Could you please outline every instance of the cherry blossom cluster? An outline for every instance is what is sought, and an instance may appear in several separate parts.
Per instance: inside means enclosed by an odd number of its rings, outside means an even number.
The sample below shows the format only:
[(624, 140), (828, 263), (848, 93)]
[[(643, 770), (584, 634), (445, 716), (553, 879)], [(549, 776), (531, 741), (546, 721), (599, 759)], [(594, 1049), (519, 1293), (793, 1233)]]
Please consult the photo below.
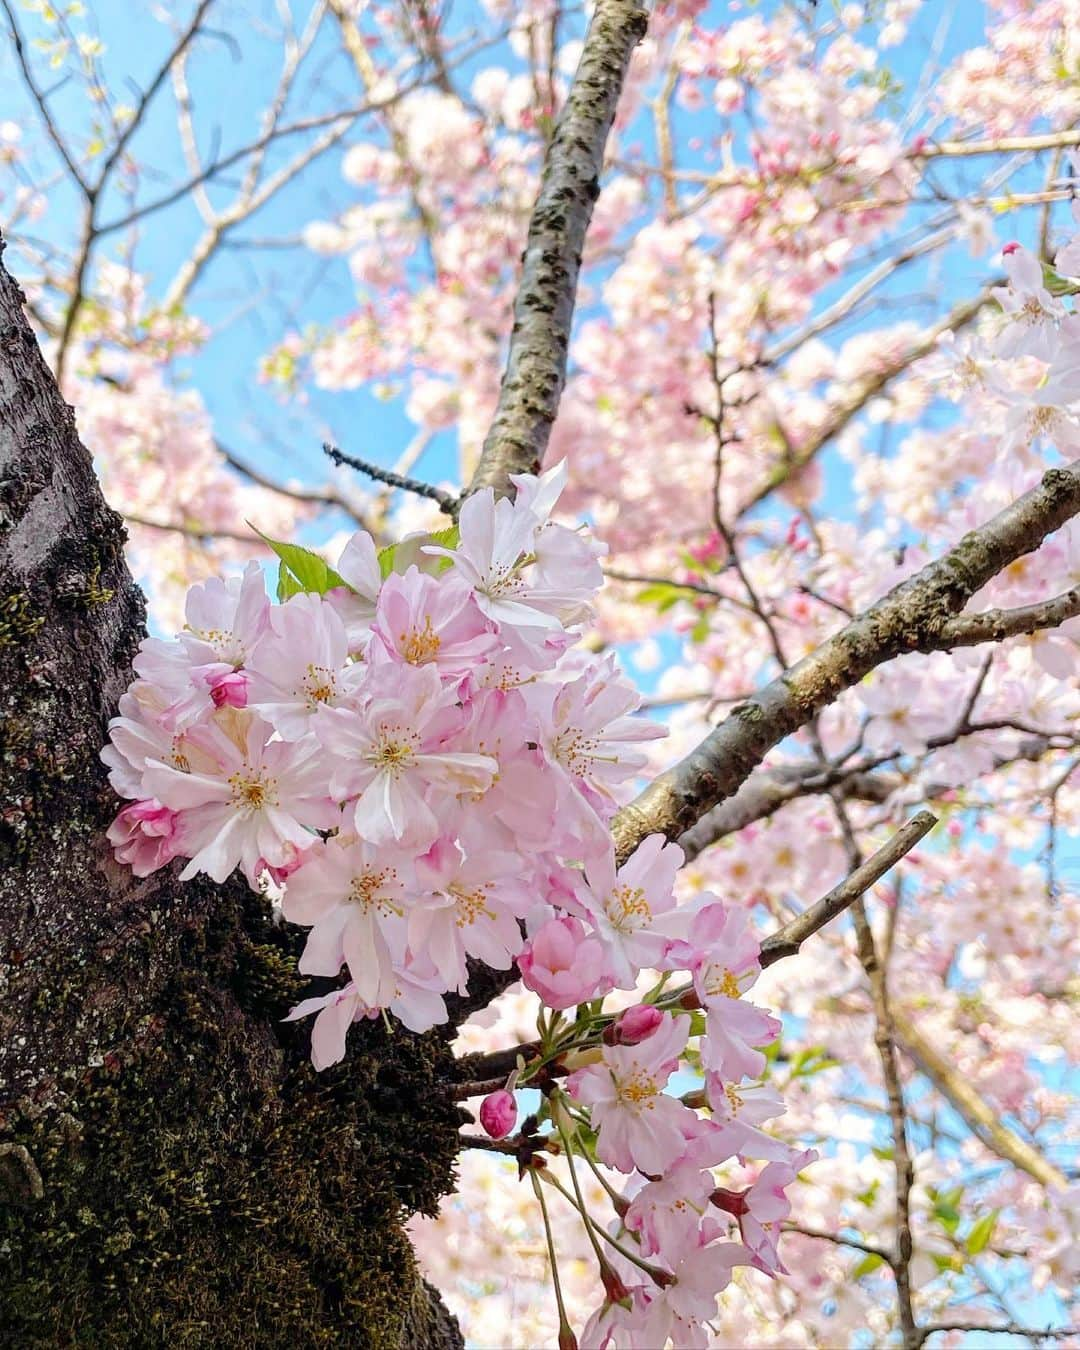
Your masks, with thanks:
[[(300, 973), (344, 979), (332, 992), (300, 1002), (289, 1019), (315, 1014), (311, 1056), (317, 1069), (341, 1060), (350, 1024), (388, 1012), (416, 1032), (448, 1020), (444, 995), (468, 993), (471, 960), (519, 975), (542, 1002), (540, 1053), (485, 1099), (478, 1116), (489, 1136), (504, 1138), (516, 1124), (516, 1086), (543, 1085), (550, 1136), (573, 1170), (574, 1156), (630, 1178), (623, 1197), (614, 1192), (617, 1233), (581, 1212), (595, 1245), (605, 1297), (584, 1335), (600, 1344), (705, 1344), (700, 1329), (737, 1264), (779, 1272), (778, 1221), (789, 1212), (783, 1191), (807, 1160), (759, 1128), (784, 1108), (776, 1090), (759, 1082), (780, 1023), (741, 996), (758, 972), (758, 944), (745, 919), (705, 891), (678, 905), (673, 887), (683, 851), (653, 834), (618, 867), (609, 827), (619, 788), (645, 764), (637, 745), (664, 730), (633, 715), (638, 699), (612, 662), (573, 649), (600, 581), (597, 544), (549, 518), (566, 477), (562, 465), (541, 477), (517, 476), (513, 502), (485, 490), (465, 501), (455, 533), (413, 536), (381, 558), (370, 535), (359, 531), (313, 589), (304, 589), (315, 556), (282, 544), (282, 604), (271, 605), (260, 566), (191, 588), (183, 631), (173, 640), (145, 639), (103, 757), (125, 806), (108, 832), (118, 858), (142, 876), (183, 857), (182, 880), (204, 873), (220, 884), (238, 867), (253, 888), (276, 887), (285, 919), (309, 928)], [(737, 1156), (766, 1162), (759, 1179), (739, 1190), (718, 1188), (710, 1169)], [(651, 997), (613, 1017), (602, 1011), (607, 993), (634, 990), (646, 971), (660, 972)], [(670, 1087), (681, 1061), (694, 1069), (704, 1087), (682, 1099)], [(530, 1163), (534, 1176), (551, 1179), (538, 1157)]]

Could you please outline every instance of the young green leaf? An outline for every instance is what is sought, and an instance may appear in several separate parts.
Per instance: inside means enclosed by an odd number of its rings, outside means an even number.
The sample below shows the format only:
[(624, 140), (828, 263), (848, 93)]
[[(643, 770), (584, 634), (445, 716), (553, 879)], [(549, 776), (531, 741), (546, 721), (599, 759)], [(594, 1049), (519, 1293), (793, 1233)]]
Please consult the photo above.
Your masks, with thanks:
[(863, 1258), (854, 1268), (851, 1273), (851, 1278), (858, 1279), (876, 1270), (884, 1263), (882, 1257), (875, 1253), (868, 1253)]
[(311, 592), (321, 595), (336, 587), (348, 587), (344, 579), (317, 554), (299, 545), (274, 539), (264, 534), (253, 525), (251, 527), (279, 558), (278, 600), (282, 601), (301, 591)]

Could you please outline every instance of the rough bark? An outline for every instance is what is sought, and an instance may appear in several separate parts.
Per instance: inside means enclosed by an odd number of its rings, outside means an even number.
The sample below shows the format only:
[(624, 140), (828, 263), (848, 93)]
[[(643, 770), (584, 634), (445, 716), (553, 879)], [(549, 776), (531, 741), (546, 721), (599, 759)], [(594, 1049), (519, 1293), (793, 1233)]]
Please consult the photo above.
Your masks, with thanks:
[(88, 454), (21, 312), (19, 290), (0, 264), (0, 1197), (0, 1343), (22, 1346), (87, 1345), (460, 1347), (457, 1326), (416, 1272), (401, 1221), (412, 1210), (431, 1211), (451, 1185), (459, 1117), (440, 1086), (451, 1064), (444, 1037), (389, 1036), (377, 1023), (357, 1035), (345, 1064), (316, 1077), (306, 1060), (306, 1033), (279, 1019), (309, 984), (295, 973), (296, 935), (273, 924), (262, 901), (241, 885), (177, 884), (175, 867), (141, 882), (112, 862), (103, 832), (116, 808), (97, 757), (143, 627), (143, 602), (122, 560), (123, 524), (101, 497)]

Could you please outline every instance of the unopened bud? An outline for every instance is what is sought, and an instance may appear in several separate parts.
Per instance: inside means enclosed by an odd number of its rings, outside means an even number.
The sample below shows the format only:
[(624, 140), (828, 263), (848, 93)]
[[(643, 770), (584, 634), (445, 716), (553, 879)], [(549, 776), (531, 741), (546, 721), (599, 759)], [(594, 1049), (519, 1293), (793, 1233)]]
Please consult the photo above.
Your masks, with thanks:
[(512, 1130), (517, 1118), (517, 1107), (514, 1095), (503, 1088), (485, 1097), (480, 1107), (480, 1123), (487, 1134), (494, 1139), (502, 1139)]
[(616, 1033), (616, 1044), (629, 1045), (636, 1045), (650, 1037), (662, 1023), (664, 1018), (663, 1012), (652, 1004), (639, 1004), (624, 1011), (616, 1018), (613, 1025)]
[(622, 1279), (610, 1264), (605, 1260), (601, 1260), (600, 1273), (603, 1286), (608, 1300), (612, 1303), (628, 1308), (630, 1307), (630, 1293)]
[(248, 678), (245, 672), (233, 671), (221, 677), (212, 679), (209, 683), (209, 691), (212, 702), (216, 708), (229, 707), (242, 708), (246, 707), (248, 698)]

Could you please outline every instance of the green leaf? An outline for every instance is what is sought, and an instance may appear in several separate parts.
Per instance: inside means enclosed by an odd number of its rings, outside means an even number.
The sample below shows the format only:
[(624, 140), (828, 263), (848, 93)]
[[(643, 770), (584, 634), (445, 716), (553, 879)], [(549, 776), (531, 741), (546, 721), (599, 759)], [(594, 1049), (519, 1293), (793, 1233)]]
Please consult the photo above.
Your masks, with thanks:
[(884, 1264), (883, 1258), (875, 1253), (867, 1253), (851, 1272), (851, 1277), (856, 1280), (874, 1271)]
[(248, 522), (251, 527), (275, 554), (280, 559), (278, 589), (278, 598), (281, 602), (302, 591), (322, 595), (336, 587), (348, 587), (344, 579), (317, 554), (297, 544), (271, 539)]
[(1061, 276), (1053, 267), (1044, 262), (1042, 266), (1043, 283), (1046, 289), (1052, 295), (1058, 297), (1080, 294), (1080, 281), (1074, 278)]
[(856, 1199), (866, 1207), (872, 1207), (875, 1202), (876, 1196), (880, 1186), (880, 1180), (876, 1179), (862, 1192), (856, 1195)]
[(660, 613), (665, 612), (681, 600), (689, 599), (689, 592), (673, 583), (660, 582), (648, 585), (638, 592), (635, 598), (636, 603), (643, 605), (654, 605)]
[(705, 1014), (699, 1010), (693, 1010), (690, 1014), (690, 1037), (701, 1036), (706, 1035), (707, 1020)]
[(702, 614), (695, 624), (690, 633), (690, 637), (693, 642), (700, 643), (706, 640), (710, 631), (709, 619), (707, 614)]
[(461, 540), (458, 526), (454, 525), (446, 529), (434, 532), (421, 537), (414, 537), (383, 548), (377, 552), (381, 575), (384, 580), (404, 562), (400, 570), (405, 571), (410, 564), (415, 563), (422, 569), (437, 574), (452, 565), (448, 559), (423, 554), (419, 551), (425, 545), (431, 544), (454, 551)]
[(972, 1227), (965, 1241), (966, 1249), (970, 1255), (975, 1256), (981, 1253), (989, 1243), (996, 1227), (1000, 1211), (994, 1210), (976, 1222)]

